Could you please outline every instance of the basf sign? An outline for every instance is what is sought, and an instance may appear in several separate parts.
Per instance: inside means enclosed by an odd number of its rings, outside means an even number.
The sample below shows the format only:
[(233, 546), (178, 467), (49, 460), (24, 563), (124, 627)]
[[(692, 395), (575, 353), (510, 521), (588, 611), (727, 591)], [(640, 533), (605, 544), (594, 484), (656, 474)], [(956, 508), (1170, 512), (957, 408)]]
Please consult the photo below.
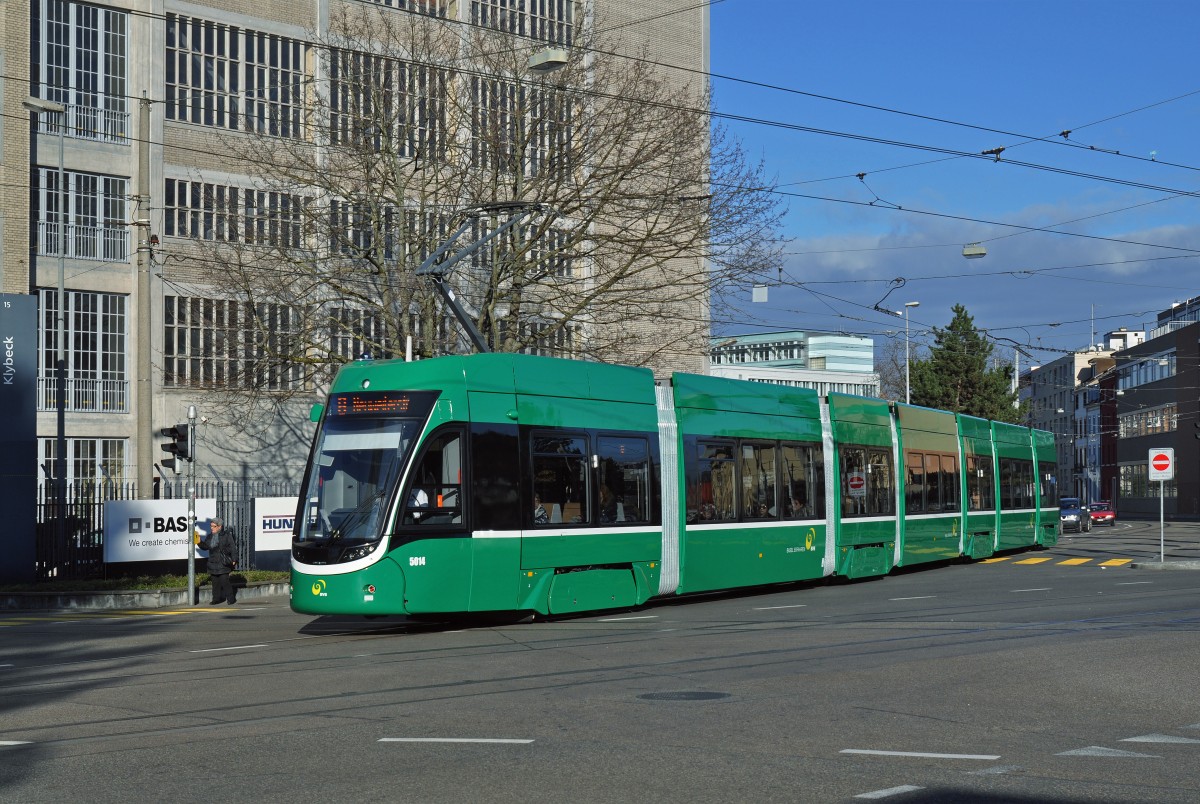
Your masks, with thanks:
[[(188, 544), (192, 537), (188, 530), (188, 499), (172, 499), (168, 500), (123, 500), (106, 502), (104, 514), (104, 562), (109, 563), (188, 559)], [(209, 520), (216, 515), (216, 499), (196, 499), (196, 526), (207, 534)]]

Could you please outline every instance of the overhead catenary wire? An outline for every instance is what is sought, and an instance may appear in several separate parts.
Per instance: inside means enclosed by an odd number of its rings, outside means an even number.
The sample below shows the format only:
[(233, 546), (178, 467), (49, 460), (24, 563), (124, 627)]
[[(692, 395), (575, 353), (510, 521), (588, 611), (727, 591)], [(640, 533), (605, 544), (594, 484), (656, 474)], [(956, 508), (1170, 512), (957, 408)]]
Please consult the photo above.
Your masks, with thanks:
[[(1045, 231), (1045, 229), (1037, 227), (1027, 227), (1021, 231)], [(1139, 243), (1135, 242), (1132, 244), (1139, 245), (1153, 245), (1155, 244)], [(980, 221), (978, 222), (991, 223), (995, 223), (990, 221)], [(1113, 239), (1114, 242), (1124, 242), (1116, 239)], [(1021, 232), (1016, 232), (1014, 234), (1018, 234)], [(1004, 236), (1013, 236), (1011, 234)], [(965, 219), (960, 217), (960, 220)], [(1145, 108), (1150, 108), (1148, 107), (1142, 107)]]

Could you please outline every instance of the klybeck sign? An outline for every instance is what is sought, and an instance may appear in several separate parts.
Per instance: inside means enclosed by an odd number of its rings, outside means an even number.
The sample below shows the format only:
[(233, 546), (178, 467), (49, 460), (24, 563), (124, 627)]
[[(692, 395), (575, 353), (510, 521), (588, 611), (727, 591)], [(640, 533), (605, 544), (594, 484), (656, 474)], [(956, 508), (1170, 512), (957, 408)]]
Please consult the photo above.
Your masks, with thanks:
[(1174, 476), (1174, 448), (1149, 449), (1149, 466), (1148, 481), (1165, 481), (1172, 480)]

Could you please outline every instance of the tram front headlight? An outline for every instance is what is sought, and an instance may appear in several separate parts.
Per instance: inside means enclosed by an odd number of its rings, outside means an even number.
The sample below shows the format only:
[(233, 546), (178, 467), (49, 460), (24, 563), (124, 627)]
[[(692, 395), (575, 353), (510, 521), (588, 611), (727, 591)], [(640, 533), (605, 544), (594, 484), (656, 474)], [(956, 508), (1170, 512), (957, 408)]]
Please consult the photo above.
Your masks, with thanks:
[(342, 562), (350, 562), (368, 556), (373, 550), (376, 545), (368, 544), (348, 549), (342, 553)]

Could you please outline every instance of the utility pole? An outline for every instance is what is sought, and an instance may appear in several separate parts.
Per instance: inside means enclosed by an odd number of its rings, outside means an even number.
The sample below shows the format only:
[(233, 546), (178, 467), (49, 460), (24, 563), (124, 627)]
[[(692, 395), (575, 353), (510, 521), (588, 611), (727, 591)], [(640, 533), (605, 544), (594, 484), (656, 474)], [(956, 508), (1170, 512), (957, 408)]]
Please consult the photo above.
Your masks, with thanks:
[(136, 410), (137, 497), (143, 499), (150, 498), (153, 485), (153, 402), (151, 346), (151, 326), (152, 308), (151, 293), (150, 196), (150, 121), (151, 102), (144, 91), (139, 106), (138, 147), (139, 156), (136, 207), (134, 220), (137, 255), (137, 360), (136, 385), (133, 396)]
[(195, 473), (196, 443), (196, 421), (197, 413), (195, 405), (190, 405), (188, 409), (188, 444), (187, 448), (188, 456), (188, 517), (187, 538), (189, 554), (188, 567), (188, 594), (189, 604), (197, 605), (195, 564), (196, 551), (195, 537), (196, 509), (196, 477)]

